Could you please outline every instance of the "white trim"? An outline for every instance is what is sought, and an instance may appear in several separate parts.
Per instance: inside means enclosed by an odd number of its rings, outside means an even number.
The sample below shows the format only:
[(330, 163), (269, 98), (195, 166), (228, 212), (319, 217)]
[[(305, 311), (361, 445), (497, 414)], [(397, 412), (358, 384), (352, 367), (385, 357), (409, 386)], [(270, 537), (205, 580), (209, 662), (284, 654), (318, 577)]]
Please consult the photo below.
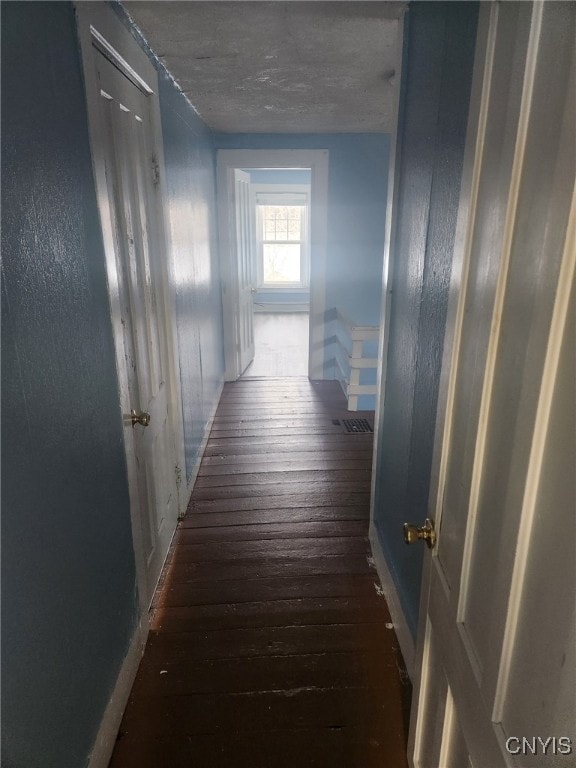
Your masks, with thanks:
[[(415, 673), (416, 677), (413, 681), (413, 685), (417, 684), (419, 694), (417, 699), (412, 696), (411, 717), (411, 726), (408, 744), (408, 763), (413, 768), (421, 768), (421, 755), (415, 753), (415, 745), (421, 745), (424, 726), (424, 718), (420, 716), (427, 698), (431, 675), (432, 626), (428, 615), (425, 622), (418, 622), (423, 626), (422, 630), (424, 637), (422, 658), (415, 656)], [(423, 568), (429, 570), (430, 560), (426, 559)]]
[(334, 319), (341, 323), (347, 331), (352, 341), (374, 340), (378, 341), (380, 338), (381, 326), (368, 326), (358, 325), (349, 317), (347, 313), (340, 308), (335, 308), (330, 311), (334, 313)]
[(399, 175), (397, 168), (399, 162), (401, 149), (398, 138), (400, 106), (400, 97), (402, 88), (404, 29), (404, 10), (399, 20), (399, 32), (396, 42), (395, 71), (399, 74), (394, 109), (394, 122), (390, 152), (383, 260), (382, 281), (382, 298), (380, 318), (380, 327), (377, 334), (368, 338), (378, 338), (378, 356), (375, 411), (370, 506), (370, 523), (369, 536), (375, 563), (409, 676), (413, 680), (414, 670), (415, 646), (397, 590), (380, 543), (375, 523), (375, 497), (380, 457), (378, 448), (379, 442), (379, 426), (385, 406), (385, 393), (387, 366), (387, 352), (389, 341), (389, 327), (390, 307), (389, 294), (393, 269), (392, 256), (396, 234)]
[(350, 337), (352, 341), (366, 341), (370, 340), (375, 341), (379, 341), (380, 337), (380, 328), (376, 326), (354, 326), (350, 328)]
[(107, 768), (110, 761), (123, 715), (138, 669), (145, 647), (148, 631), (148, 622), (146, 616), (143, 624), (139, 624), (133, 636), (121, 667), (111, 696), (104, 712), (92, 750), (89, 756), (88, 768)]
[(256, 195), (261, 194), (265, 197), (268, 193), (275, 197), (282, 195), (289, 205), (293, 203), (288, 202), (292, 199), (297, 200), (293, 204), (298, 204), (298, 200), (301, 200), (303, 194), (309, 198), (311, 183), (273, 183), (251, 182), (251, 191)]
[(348, 357), (349, 364), (351, 368), (364, 369), (376, 368), (378, 364), (378, 358)]
[[(398, 75), (394, 108), (394, 124), (391, 132), (392, 138), (389, 158), (387, 201), (385, 223), (385, 235), (383, 259), (381, 305), (378, 350), (378, 358), (376, 391), (372, 470), (370, 504), (370, 526), (373, 530), (375, 516), (375, 496), (378, 473), (379, 449), (379, 424), (383, 414), (387, 367), (387, 353), (389, 341), (389, 322), (391, 302), (388, 297), (392, 275), (391, 253), (395, 242), (399, 177), (397, 167), (400, 157), (400, 148), (398, 138), (400, 99), (402, 89), (404, 21), (405, 8), (398, 21), (399, 31), (396, 42), (395, 71)], [(338, 309), (338, 313), (343, 320), (342, 313)]]
[[(350, 384), (348, 385), (347, 390), (348, 395), (373, 395), (377, 394), (377, 384), (366, 384), (362, 385), (351, 380)], [(350, 375), (355, 374), (357, 378), (359, 374), (359, 369), (355, 368)]]
[(109, 61), (122, 70), (123, 74), (135, 84), (141, 90), (147, 95), (154, 94), (153, 90), (140, 76), (99, 31), (95, 29), (93, 25), (90, 25), (90, 32), (93, 39), (93, 43)]
[[(166, 249), (165, 270), (163, 270), (164, 286), (164, 298), (167, 326), (167, 351), (171, 406), (170, 410), (174, 435), (174, 445), (177, 467), (184, 474), (186, 470), (185, 457), (183, 403), (177, 317), (173, 287), (178, 283), (174, 261), (172, 255), (171, 228), (167, 203), (168, 195), (164, 156), (164, 148), (161, 127), (161, 119), (158, 100), (155, 99), (156, 108), (153, 112), (156, 130), (158, 131), (157, 160), (159, 170), (159, 195), (162, 202), (161, 208), (162, 216), (161, 222), (163, 241)], [(178, 497), (178, 517), (183, 516), (188, 503), (182, 493), (184, 483), (177, 483)]]
[(235, 328), (237, 299), (235, 295), (236, 276), (233, 261), (234, 250), (230, 235), (231, 229), (234, 169), (292, 168), (311, 168), (311, 215), (310, 238), (311, 243), (310, 284), (310, 328), (309, 379), (324, 379), (325, 297), (328, 187), (328, 150), (269, 150), (265, 149), (249, 150), (230, 150), (220, 149), (217, 153), (217, 190), (223, 313), (225, 365), (225, 381), (234, 381), (240, 376)]
[(407, 671), (412, 681), (414, 671), (415, 643), (405, 617), (394, 581), (388, 567), (384, 553), (381, 546), (375, 524), (370, 522), (369, 537), (373, 558), (392, 620)]
[(439, 766), (449, 765), (450, 756), (450, 752), (453, 746), (454, 728), (457, 723), (457, 720), (453, 697), (451, 689), (447, 686), (443, 726), (442, 730), (441, 745), (439, 759)]
[(254, 309), (254, 314), (297, 313), (309, 314), (309, 304), (306, 302), (268, 302), (261, 301), (255, 298)]

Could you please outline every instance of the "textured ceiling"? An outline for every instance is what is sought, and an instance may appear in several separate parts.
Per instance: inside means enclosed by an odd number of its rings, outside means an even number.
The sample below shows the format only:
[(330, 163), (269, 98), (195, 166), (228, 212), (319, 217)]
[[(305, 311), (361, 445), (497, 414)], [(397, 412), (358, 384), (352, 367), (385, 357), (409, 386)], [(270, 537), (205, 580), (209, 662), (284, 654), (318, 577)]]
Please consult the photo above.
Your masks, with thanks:
[(286, 132), (290, 133), (359, 132), (391, 132), (392, 126), (395, 82), (394, 72), (401, 16), (405, 6), (403, 2), (355, 1), (324, 2), (320, 0), (257, 2), (208, 0), (174, 2), (170, 0), (144, 2), (127, 0), (123, 4), (156, 54), (165, 65), (208, 126), (221, 132)]

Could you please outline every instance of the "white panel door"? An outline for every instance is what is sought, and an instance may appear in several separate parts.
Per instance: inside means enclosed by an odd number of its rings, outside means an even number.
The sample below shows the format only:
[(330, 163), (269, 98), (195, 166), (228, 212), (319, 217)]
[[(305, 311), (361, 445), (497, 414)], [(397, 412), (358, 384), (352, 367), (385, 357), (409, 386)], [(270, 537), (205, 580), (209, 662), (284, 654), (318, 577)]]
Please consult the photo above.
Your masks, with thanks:
[(253, 317), (253, 296), (255, 268), (254, 259), (254, 213), (251, 207), (250, 184), (250, 178), (249, 174), (239, 169), (234, 170), (236, 248), (237, 264), (237, 345), (239, 365), (238, 364), (239, 376), (243, 373), (253, 359), (255, 351), (254, 342)]
[[(85, 3), (77, 7), (85, 74), (96, 183), (104, 240), (124, 430), (133, 535), (141, 608), (148, 610), (178, 518), (178, 472), (174, 378), (171, 368), (166, 268), (167, 255), (163, 232), (163, 213), (160, 185), (161, 138), (159, 134), (156, 96), (150, 84), (157, 88), (156, 73), (144, 55), (103, 4)], [(127, 47), (132, 51), (131, 65), (118, 51)]]
[(443, 407), (439, 418), (431, 507), (438, 538), (426, 561), (421, 610), (410, 749), (414, 766), (433, 768), (576, 766), (575, 562), (576, 548), (575, 296), (576, 228), (576, 6), (572, 3), (482, 3), (463, 184), (443, 376)]

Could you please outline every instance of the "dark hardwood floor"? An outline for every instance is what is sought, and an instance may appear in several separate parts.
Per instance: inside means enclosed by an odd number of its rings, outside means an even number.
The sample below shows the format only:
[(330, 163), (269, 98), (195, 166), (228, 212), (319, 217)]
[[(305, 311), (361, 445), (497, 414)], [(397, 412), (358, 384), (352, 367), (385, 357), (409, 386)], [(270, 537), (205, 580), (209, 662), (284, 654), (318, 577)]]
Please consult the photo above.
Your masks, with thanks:
[(241, 380), (225, 386), (186, 517), (179, 525), (154, 603), (148, 644), (126, 709), (110, 767), (116, 768), (406, 768), (405, 758), (410, 687), (370, 555), (368, 535), (372, 434), (345, 434), (335, 420), (366, 415), (345, 413), (345, 398), (336, 382), (311, 383), (306, 379)]

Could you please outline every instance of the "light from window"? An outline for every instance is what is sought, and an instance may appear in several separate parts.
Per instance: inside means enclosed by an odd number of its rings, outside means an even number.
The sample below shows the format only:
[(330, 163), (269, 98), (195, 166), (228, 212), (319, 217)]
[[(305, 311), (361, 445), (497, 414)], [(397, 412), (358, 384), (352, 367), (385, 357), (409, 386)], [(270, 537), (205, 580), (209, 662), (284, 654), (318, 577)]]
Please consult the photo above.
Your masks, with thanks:
[(299, 283), (301, 278), (300, 275), (300, 244), (263, 243), (263, 275), (265, 283)]
[(264, 283), (301, 283), (301, 254), (303, 229), (302, 224), (302, 215), (303, 207), (296, 205), (261, 205), (262, 237), (263, 275)]

